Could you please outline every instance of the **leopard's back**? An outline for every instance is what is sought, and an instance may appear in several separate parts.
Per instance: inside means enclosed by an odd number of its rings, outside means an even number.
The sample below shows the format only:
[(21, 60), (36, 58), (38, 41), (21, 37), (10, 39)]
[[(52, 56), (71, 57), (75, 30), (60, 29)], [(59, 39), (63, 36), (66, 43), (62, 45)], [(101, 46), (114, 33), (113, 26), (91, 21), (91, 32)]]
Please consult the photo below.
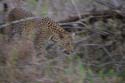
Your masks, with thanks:
[(24, 10), (26, 9), (20, 8), (16, 8), (12, 9), (8, 14), (7, 17), (7, 21), (13, 21), (22, 19), (34, 16), (34, 14), (29, 11)]
[(15, 34), (17, 37), (17, 34), (20, 38), (23, 33), (25, 28), (26, 29), (28, 29), (26, 30), (30, 32), (32, 28), (33, 29), (37, 23), (35, 22), (38, 22), (32, 19), (32, 20), (21, 21), (20, 23), (21, 18), (22, 19), (26, 20), (24, 19), (35, 16), (30, 12), (25, 10), (26, 9), (20, 8), (15, 8), (11, 10), (8, 14), (6, 20), (7, 23), (10, 23), (14, 21), (19, 21), (19, 22), (12, 24), (11, 23), (8, 27), (7, 25), (7, 28), (4, 29), (5, 34), (8, 34), (10, 40), (11, 39), (14, 37), (15, 37)]

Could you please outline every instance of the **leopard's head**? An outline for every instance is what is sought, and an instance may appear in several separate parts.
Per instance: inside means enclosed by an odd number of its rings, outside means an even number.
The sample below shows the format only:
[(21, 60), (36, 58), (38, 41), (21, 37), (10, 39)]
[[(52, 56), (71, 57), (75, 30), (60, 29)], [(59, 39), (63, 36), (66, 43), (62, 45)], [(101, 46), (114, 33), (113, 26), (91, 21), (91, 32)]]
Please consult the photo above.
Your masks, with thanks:
[(67, 32), (63, 33), (59, 33), (58, 35), (59, 39), (59, 41), (58, 41), (60, 46), (63, 48), (65, 53), (68, 54), (72, 53), (73, 49), (74, 49), (73, 40), (72, 34), (71, 34)]

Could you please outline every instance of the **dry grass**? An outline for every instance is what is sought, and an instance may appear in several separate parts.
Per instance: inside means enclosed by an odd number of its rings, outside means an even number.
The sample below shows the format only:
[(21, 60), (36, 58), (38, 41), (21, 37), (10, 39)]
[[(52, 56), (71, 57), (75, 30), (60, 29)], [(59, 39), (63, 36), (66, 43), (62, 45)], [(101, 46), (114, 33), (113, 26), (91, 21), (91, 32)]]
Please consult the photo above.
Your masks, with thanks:
[[(107, 19), (105, 23), (102, 19), (101, 19), (93, 24), (94, 25), (89, 24), (82, 28), (85, 30), (77, 33), (74, 40), (75, 44), (75, 49), (73, 54), (69, 55), (64, 54), (58, 47), (58, 46), (54, 44), (55, 45), (49, 44), (46, 48), (48, 54), (44, 56), (41, 56), (44, 58), (39, 58), (36, 54), (35, 50), (33, 46), (32, 41), (28, 41), (24, 39), (22, 39), (14, 41), (7, 43), (3, 40), (3, 37), (0, 33), (0, 83), (125, 83), (125, 51), (125, 32), (124, 28), (125, 26), (123, 21), (114, 18), (112, 19)], [(77, 10), (81, 9), (83, 13), (84, 8), (82, 9), (83, 4), (79, 5), (75, 5), (80, 7), (76, 9), (72, 5), (70, 0), (67, 0), (66, 4), (61, 3), (62, 0), (58, 2), (60, 0), (55, 0), (56, 2), (46, 2), (46, 4), (51, 4), (50, 3), (54, 6), (52, 9), (50, 7), (50, 14), (52, 13), (54, 15), (49, 15), (57, 19), (58, 21), (57, 15), (58, 13), (59, 17), (72, 15), (77, 13), (81, 13)], [(40, 15), (43, 15), (47, 13), (48, 9), (47, 8), (45, 4), (45, 7), (41, 10), (45, 12), (40, 12), (39, 16)], [(32, 3), (31, 10), (32, 8), (34, 9), (37, 4), (36, 2), (29, 0), (27, 1), (32, 1), (28, 3)], [(37, 59), (41, 59), (42, 61), (36, 64)], [(65, 5), (67, 6), (60, 11), (59, 12), (60, 7), (65, 7), (64, 5)], [(55, 6), (56, 3), (59, 3), (60, 5)], [(36, 14), (39, 9), (40, 8), (35, 8), (37, 9)], [(87, 2), (83, 0), (82, 0), (81, 2)], [(36, 7), (38, 7), (41, 5), (38, 2), (39, 6)], [(81, 3), (76, 2), (79, 4)]]
[[(73, 55), (66, 55), (62, 53), (56, 47), (56, 45), (54, 46), (48, 50), (49, 51), (47, 55), (45, 56), (46, 60), (38, 63), (39, 64), (34, 64), (34, 57), (36, 53), (35, 52), (31, 41), (27, 41), (22, 39), (21, 40), (17, 40), (9, 43), (3, 42), (1, 41), (0, 43), (2, 47), (0, 49), (1, 56), (0, 60), (0, 64), (4, 64), (0, 66), (0, 82), (3, 83), (121, 83), (122, 78), (117, 76), (118, 75), (114, 73), (116, 72), (109, 73), (108, 72), (109, 76), (107, 76), (102, 72), (101, 74), (101, 72), (97, 74), (92, 71), (91, 70), (90, 68), (86, 67), (87, 64), (85, 65), (82, 58), (78, 57), (79, 56), (75, 54)], [(51, 51), (49, 50), (51, 49)], [(53, 51), (53, 55), (52, 53)], [(90, 61), (89, 63), (91, 63)]]

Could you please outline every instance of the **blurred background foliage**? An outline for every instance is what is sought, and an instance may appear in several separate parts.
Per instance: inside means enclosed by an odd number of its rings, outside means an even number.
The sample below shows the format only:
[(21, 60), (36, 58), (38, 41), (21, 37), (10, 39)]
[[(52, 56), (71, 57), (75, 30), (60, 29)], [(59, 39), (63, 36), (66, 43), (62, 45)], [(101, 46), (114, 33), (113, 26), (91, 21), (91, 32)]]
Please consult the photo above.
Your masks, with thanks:
[[(31, 42), (22, 40), (16, 41), (10, 43), (6, 43), (2, 38), (2, 34), (0, 34), (0, 83), (125, 83), (125, 11), (124, 13), (125, 7), (125, 0), (21, 0), (24, 1), (20, 3), (20, 0), (0, 0), (0, 26), (5, 23), (5, 18), (8, 12), (9, 11), (5, 11), (3, 4), (8, 3), (10, 8), (16, 5), (13, 4), (21, 4), (22, 7), (41, 17), (48, 16), (58, 22), (62, 26), (66, 26), (63, 28), (69, 28), (70, 30), (74, 29), (72, 33), (76, 34), (73, 41), (75, 42), (75, 50), (71, 55), (67, 55), (61, 52), (56, 45), (51, 44), (49, 49), (46, 48), (48, 53), (45, 58), (47, 59), (36, 65), (31, 63), (33, 63), (33, 57), (35, 56), (34, 49)], [(76, 16), (81, 19), (71, 22), (65, 20), (71, 19)], [(107, 12), (103, 14), (104, 10)], [(76, 29), (80, 28), (80, 30)]]

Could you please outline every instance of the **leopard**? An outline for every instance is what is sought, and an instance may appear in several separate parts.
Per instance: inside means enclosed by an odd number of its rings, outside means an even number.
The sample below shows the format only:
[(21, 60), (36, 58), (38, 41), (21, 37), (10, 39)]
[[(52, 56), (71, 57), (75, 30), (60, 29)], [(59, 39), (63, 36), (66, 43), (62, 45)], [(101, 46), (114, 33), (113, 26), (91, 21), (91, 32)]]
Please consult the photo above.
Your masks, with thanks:
[(31, 11), (27, 11), (26, 9), (20, 8), (15, 8), (13, 9), (8, 13), (6, 21), (8, 23), (10, 23), (10, 24), (6, 29), (5, 27), (4, 33), (8, 35), (7, 36), (9, 41), (14, 39), (15, 38), (25, 38), (29, 40), (33, 41), (33, 42), (35, 49), (39, 51), (39, 52), (44, 49), (44, 47), (45, 43), (49, 40), (51, 40), (55, 42), (61, 47), (64, 49), (64, 53), (68, 54), (72, 53), (73, 49), (74, 49), (73, 44), (73, 38), (71, 33), (67, 31), (62, 27), (55, 21), (53, 20), (49, 17), (39, 17), (28, 20), (26, 20), (13, 24), (12, 25), (11, 22), (21, 20), (19, 19), (24, 19), (32, 17), (36, 17), (35, 16)]

